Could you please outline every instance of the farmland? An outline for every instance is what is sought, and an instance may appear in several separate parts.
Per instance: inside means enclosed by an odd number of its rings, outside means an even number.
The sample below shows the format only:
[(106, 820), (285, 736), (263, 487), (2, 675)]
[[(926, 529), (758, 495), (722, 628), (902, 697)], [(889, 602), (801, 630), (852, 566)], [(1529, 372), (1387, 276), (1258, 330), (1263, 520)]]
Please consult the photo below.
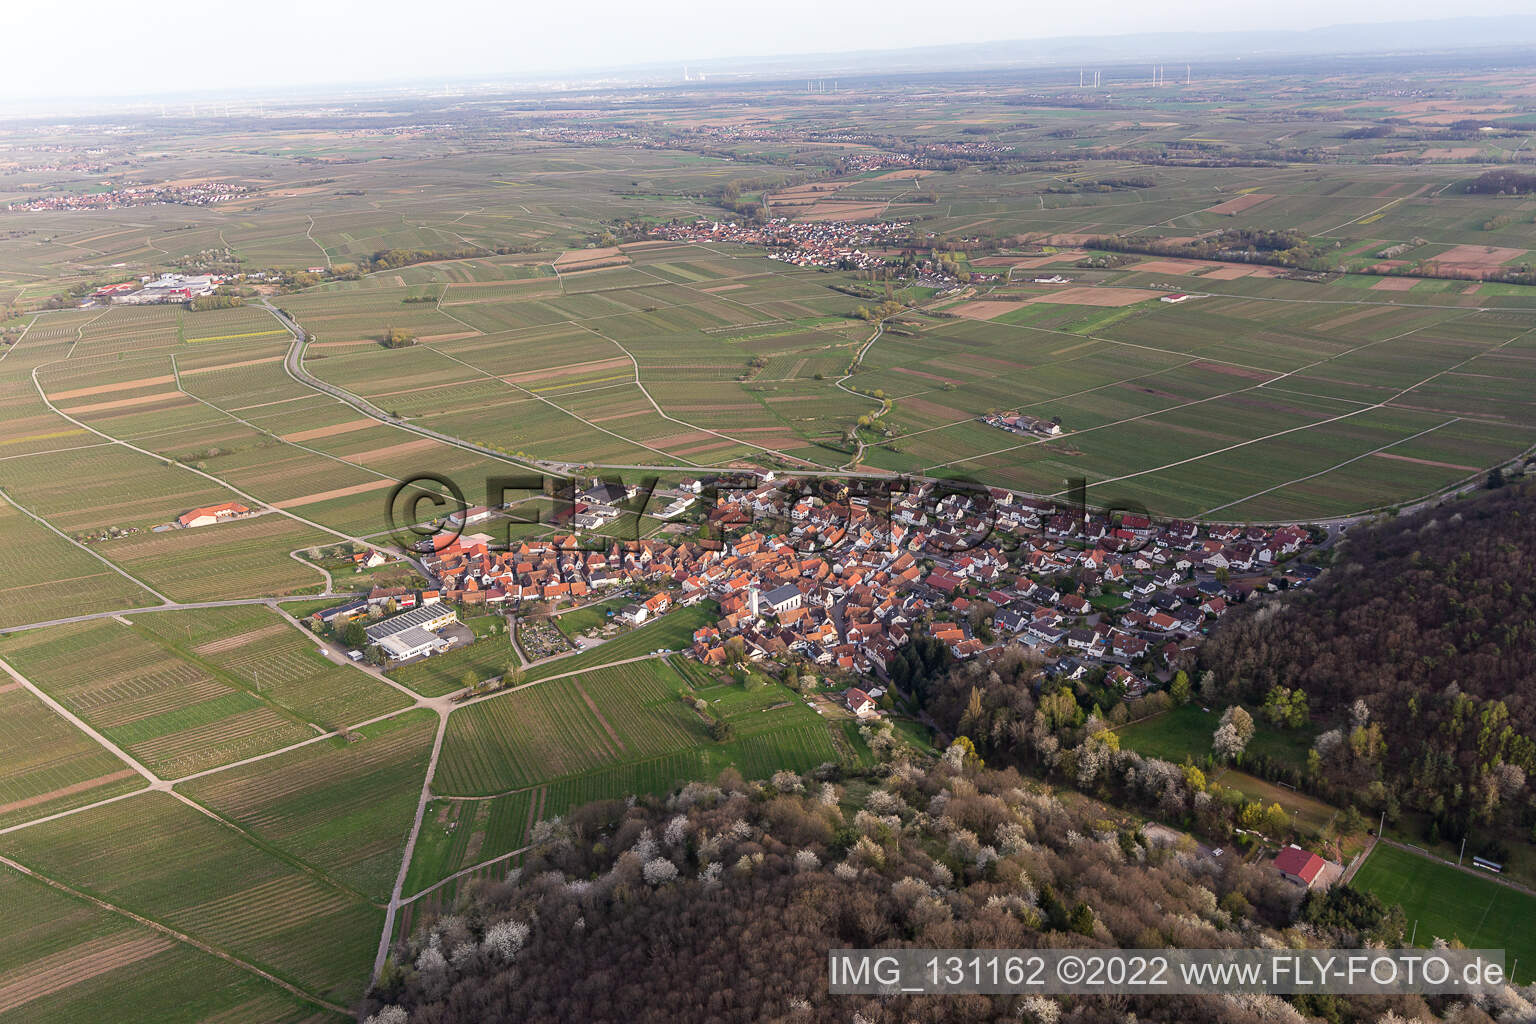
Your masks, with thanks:
[[(359, 996), (370, 963), (382, 914), (363, 900), (305, 872), (250, 843), (236, 833), (165, 794), (152, 793), (0, 838), (0, 850), (55, 878), (134, 913), (149, 917), (232, 953), (317, 994), (344, 1003)], [(113, 843), (100, 842), (105, 828), (115, 833)]]
[(0, 938), (0, 1021), (113, 1019), (193, 1023), (215, 1018), (237, 1024), (313, 1024), (344, 1020), (222, 960), (53, 889), (7, 868), (0, 871), (0, 899), (7, 909), (7, 926)]
[(415, 808), (436, 722), (425, 712), (413, 712), (361, 729), (351, 740), (334, 740), (192, 782), (184, 789), (188, 796), (247, 828), (262, 839), (322, 870), (331, 878), (375, 900), (388, 899)]
[(56, 715), (7, 675), (0, 685), (0, 748), (5, 752), (0, 765), (0, 827), (142, 788), (144, 779)]
[(1517, 960), (1523, 963), (1516, 980), (1529, 983), (1531, 964), (1536, 963), (1536, 944), (1528, 925), (1536, 911), (1536, 897), (1450, 865), (1400, 848), (1378, 843), (1356, 875), (1352, 884), (1379, 897), (1386, 905), (1402, 905), (1409, 928), (1417, 925), (1416, 942), (1427, 947), (1434, 939), (1459, 940), (1465, 947), (1504, 949), (1507, 968)]
[(176, 777), (297, 742), (313, 734), (301, 720), (200, 665), (180, 657), (143, 634), (112, 620), (100, 621), (22, 635), (6, 645), (6, 659), (55, 698), (164, 777)]
[[(648, 659), (530, 685), (466, 708), (451, 717), (433, 792), (444, 798), (431, 809), (424, 827), (424, 855), (412, 865), (411, 892), (458, 870), (518, 849), (532, 824), (586, 802), (637, 793), (664, 793), (689, 779), (708, 779), (731, 766), (749, 778), (765, 777), (782, 768), (804, 770), (841, 759), (840, 747), (862, 757), (857, 739), (828, 732), (841, 726), (823, 721), (788, 690), (774, 683), (748, 691), (732, 683), (695, 690), (663, 659)], [(732, 726), (734, 737), (723, 744), (710, 739), (704, 719), (680, 695), (703, 700)]]

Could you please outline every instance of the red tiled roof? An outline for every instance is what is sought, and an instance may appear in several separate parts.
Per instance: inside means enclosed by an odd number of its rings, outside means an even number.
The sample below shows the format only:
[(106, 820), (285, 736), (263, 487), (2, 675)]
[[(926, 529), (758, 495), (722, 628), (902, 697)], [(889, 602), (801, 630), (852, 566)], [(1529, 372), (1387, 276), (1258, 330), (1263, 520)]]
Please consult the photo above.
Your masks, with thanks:
[(1317, 855), (1293, 845), (1285, 847), (1275, 858), (1274, 867), (1281, 872), (1301, 878), (1304, 883), (1311, 884), (1324, 867), (1325, 861)]

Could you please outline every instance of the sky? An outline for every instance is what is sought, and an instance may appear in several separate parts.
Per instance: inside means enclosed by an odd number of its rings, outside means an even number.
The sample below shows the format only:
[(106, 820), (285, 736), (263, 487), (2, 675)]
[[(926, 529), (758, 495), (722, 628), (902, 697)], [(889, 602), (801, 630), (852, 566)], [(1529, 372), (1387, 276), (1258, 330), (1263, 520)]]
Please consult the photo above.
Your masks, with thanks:
[(507, 78), (630, 67), (639, 64), (835, 52), (1054, 37), (1133, 34), (1138, 32), (1306, 29), (1339, 24), (1531, 12), (1530, 0), (1461, 0), (1452, 8), (1430, 0), (1295, 0), (1263, 5), (1243, 0), (1098, 0), (1091, 4), (1020, 2), (966, 7), (967, 17), (945, 17), (946, 5), (924, 0), (785, 0), (765, 5), (730, 4), (715, 0), (584, 0), (578, 3), (517, 0), (457, 0), (447, 3), (394, 0), (267, 0), (254, 4), (125, 4), (117, 0), (76, 0), (62, 7), (29, 0), (0, 0), (0, 103), (27, 104), (59, 97), (84, 97), (104, 101), (167, 93), (239, 93), (353, 82), (413, 81), (472, 76)]

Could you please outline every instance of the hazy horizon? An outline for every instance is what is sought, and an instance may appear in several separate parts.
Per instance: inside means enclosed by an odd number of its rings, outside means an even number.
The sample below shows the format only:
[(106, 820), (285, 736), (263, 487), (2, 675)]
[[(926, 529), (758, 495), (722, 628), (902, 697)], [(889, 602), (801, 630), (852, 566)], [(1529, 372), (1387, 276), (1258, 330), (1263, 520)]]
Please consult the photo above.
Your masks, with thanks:
[[(69, 22), (88, 31), (59, 32), (57, 13), (29, 5), (16, 18), (13, 40), (38, 39), (42, 45), (14, 47), (0, 67), (0, 98), (14, 108), (67, 100), (109, 103), (125, 98), (203, 92), (218, 94), (397, 81), (576, 76), (664, 63), (699, 63), (1087, 36), (1114, 37), (1141, 33), (1309, 30), (1334, 26), (1443, 19), (1445, 8), (1418, 0), (1360, 0), (1345, 4), (1300, 0), (1284, 8), (1241, 10), (1215, 0), (1188, 0), (1169, 8), (1117, 0), (1074, 10), (1068, 20), (1041, 4), (987, 20), (941, 18), (917, 0), (823, 4), (792, 0), (750, 19), (750, 33), (724, 26), (717, 7), (694, 0), (671, 0), (651, 10), (602, 0), (575, 18), (558, 8), (518, 9), (472, 0), (445, 18), (395, 0), (360, 7), (326, 8), (275, 0), (253, 17), (245, 9), (176, 7), (126, 11), (98, 0), (85, 0), (69, 9)], [(1522, 0), (1470, 0), (1458, 16), (1477, 17), (1531, 13)]]

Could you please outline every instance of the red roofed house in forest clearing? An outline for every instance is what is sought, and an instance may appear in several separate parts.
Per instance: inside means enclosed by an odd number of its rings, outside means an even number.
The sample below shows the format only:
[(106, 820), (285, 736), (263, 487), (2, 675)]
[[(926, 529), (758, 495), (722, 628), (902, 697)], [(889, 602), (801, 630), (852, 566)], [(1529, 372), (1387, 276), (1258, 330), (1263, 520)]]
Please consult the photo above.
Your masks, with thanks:
[(1290, 845), (1279, 851), (1274, 860), (1274, 866), (1286, 879), (1310, 888), (1318, 879), (1326, 863), (1321, 857), (1294, 845)]

